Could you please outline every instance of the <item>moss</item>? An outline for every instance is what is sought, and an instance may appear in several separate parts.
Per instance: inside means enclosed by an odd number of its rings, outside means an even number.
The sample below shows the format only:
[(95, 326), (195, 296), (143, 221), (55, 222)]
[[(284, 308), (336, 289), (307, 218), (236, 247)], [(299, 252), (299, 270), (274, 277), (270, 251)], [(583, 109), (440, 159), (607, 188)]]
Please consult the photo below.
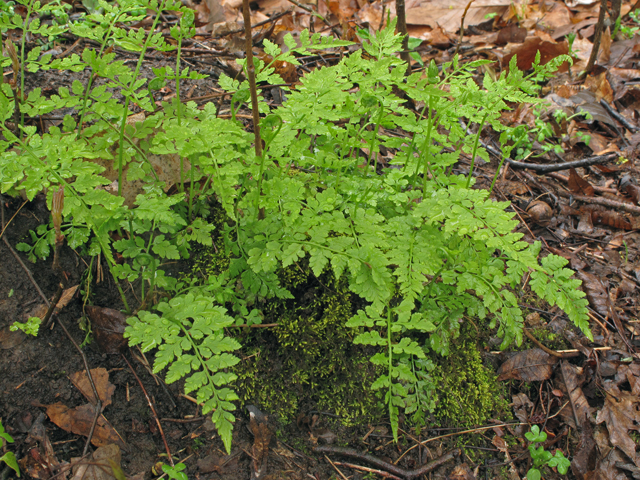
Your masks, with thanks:
[(434, 414), (439, 423), (443, 423), (453, 426), (470, 426), (484, 424), (492, 416), (503, 416), (508, 415), (508, 407), (503, 395), (503, 387), (497, 382), (495, 374), (483, 365), (475, 337), (476, 331), (463, 327), (463, 331), (460, 337), (452, 343), (450, 355), (446, 358), (438, 357), (432, 359), (438, 365), (432, 374), (439, 393), (439, 397)]
[(244, 345), (251, 345), (252, 352), (236, 368), (238, 392), (244, 402), (252, 402), (279, 416), (282, 421), (289, 421), (306, 409), (326, 411), (340, 416), (343, 424), (352, 424), (366, 421), (381, 413), (376, 395), (368, 387), (374, 380), (373, 368), (364, 349), (353, 344), (353, 332), (345, 327), (345, 323), (352, 315), (352, 296), (345, 281), (336, 281), (330, 273), (317, 279), (303, 266), (295, 265), (279, 272), (281, 284), (293, 293), (295, 300), (269, 300), (265, 309), (265, 323), (279, 323), (274, 329), (254, 329), (238, 339)]

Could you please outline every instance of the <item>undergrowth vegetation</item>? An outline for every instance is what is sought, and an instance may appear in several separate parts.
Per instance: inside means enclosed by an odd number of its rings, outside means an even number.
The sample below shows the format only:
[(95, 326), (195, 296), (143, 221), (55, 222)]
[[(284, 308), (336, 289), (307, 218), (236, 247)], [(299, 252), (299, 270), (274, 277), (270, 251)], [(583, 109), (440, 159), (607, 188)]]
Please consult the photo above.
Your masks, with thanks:
[[(502, 348), (522, 340), (523, 315), (515, 293), (526, 277), (535, 295), (560, 308), (589, 336), (585, 299), (563, 258), (551, 255), (539, 259), (541, 245), (523, 243), (508, 203), (491, 201), (488, 191), (474, 189), (474, 159), (489, 157), (478, 141), (485, 125), (499, 133), (505, 157), (515, 148), (510, 129), (500, 123), (500, 114), (512, 103), (538, 103), (538, 87), (566, 57), (560, 57), (527, 76), (517, 70), (515, 57), (508, 71), (495, 80), (487, 75), (480, 86), (474, 79), (478, 68), (490, 62), (482, 60), (462, 65), (457, 60), (405, 77), (406, 66), (396, 56), (402, 45), (393, 22), (336, 65), (313, 70), (294, 88), (285, 88), (287, 101), (272, 108), (259, 96), (261, 146), (253, 150), (252, 137), (235, 115), (250, 99), (250, 83), (221, 76), (218, 83), (231, 97), (232, 119), (218, 118), (215, 106), (180, 101), (180, 83), (204, 77), (180, 65), (181, 40), (194, 34), (194, 12), (172, 0), (123, 0), (115, 4), (99, 0), (100, 9), (76, 22), (45, 25), (32, 18), (46, 8), (64, 20), (64, 5), (18, 0), (28, 8), (26, 17), (2, 13), (0, 27), (23, 30), (22, 44), (17, 48), (8, 40), (2, 65), (13, 69), (14, 76), (0, 91), (0, 192), (32, 198), (44, 190), (52, 210), (52, 224), (33, 233), (33, 244), (19, 247), (33, 256), (44, 257), (63, 242), (89, 256), (103, 255), (120, 291), (124, 310), (131, 314), (125, 336), (144, 351), (157, 350), (153, 371), (167, 369), (166, 382), (184, 379), (184, 389), (204, 404), (203, 413), (209, 412), (228, 451), (231, 445), (236, 394), (228, 385), (239, 379), (229, 369), (239, 362), (240, 341), (228, 335), (229, 327), (261, 323), (268, 298), (299, 302), (291, 283), (281, 282), (277, 273), (305, 261), (317, 279), (331, 277), (337, 295), (352, 295), (359, 307), (356, 312), (340, 312), (324, 325), (308, 321), (304, 307), (274, 332), (283, 341), (312, 343), (315, 334), (332, 335), (342, 344), (348, 338), (371, 349), (376, 379), (367, 387), (381, 393), (397, 440), (399, 416), (404, 410), (419, 427), (435, 407), (436, 387), (429, 355), (448, 356), (465, 318), (486, 319), (503, 339)], [(220, 202), (228, 219), (218, 224), (228, 265), (205, 278), (166, 276), (162, 263), (188, 258), (195, 243), (210, 247), (215, 226), (208, 218), (210, 196)], [(43, 38), (67, 31), (98, 43), (71, 57), (53, 60), (36, 48), (25, 51), (26, 32)], [(298, 64), (297, 56), (350, 43), (304, 32), (298, 41), (286, 35), (287, 52), (265, 39), (264, 50), (276, 60)], [(78, 81), (46, 98), (38, 88), (25, 93), (25, 75), (51, 69), (91, 72), (86, 86)], [(149, 159), (151, 155), (177, 156), (181, 160), (176, 193), (159, 180)], [(178, 50), (175, 68), (154, 69), (154, 79), (141, 78), (140, 69), (149, 47), (159, 51)], [(42, 132), (25, 120), (65, 109), (63, 125)], [(155, 31), (161, 11), (173, 11), (181, 19), (171, 30), (173, 45)], [(283, 85), (272, 65), (255, 59), (256, 82)], [(177, 97), (156, 109), (152, 94), (169, 82), (175, 82)], [(91, 159), (111, 159), (119, 177), (110, 191), (102, 167)], [(150, 30), (122, 28), (141, 20), (140, 7), (157, 12)], [(140, 180), (145, 186), (132, 205), (124, 204), (123, 185)], [(135, 285), (142, 304), (130, 306), (120, 283), (125, 280)], [(133, 67), (116, 58), (113, 46), (140, 53)], [(467, 175), (455, 175), (451, 168), (464, 157), (472, 159)], [(294, 322), (305, 323), (306, 338), (286, 338)], [(134, 104), (147, 114), (141, 122), (128, 121)], [(409, 100), (420, 107), (419, 113), (409, 108)], [(380, 152), (392, 152), (387, 163)], [(116, 253), (126, 261), (117, 264)]]

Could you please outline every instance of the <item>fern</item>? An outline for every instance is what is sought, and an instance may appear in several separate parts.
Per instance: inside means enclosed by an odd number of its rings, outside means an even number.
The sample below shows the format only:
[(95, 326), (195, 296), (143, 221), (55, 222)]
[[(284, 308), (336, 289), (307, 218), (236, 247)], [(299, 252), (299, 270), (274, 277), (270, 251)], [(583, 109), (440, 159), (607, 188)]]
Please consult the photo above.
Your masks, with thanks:
[(196, 400), (202, 404), (203, 415), (213, 411), (212, 419), (229, 453), (231, 448), (232, 430), (235, 418), (232, 413), (235, 409), (234, 401), (239, 399), (231, 389), (222, 387), (232, 382), (237, 378), (235, 374), (230, 373), (226, 370), (239, 362), (239, 358), (230, 353), (240, 348), (240, 344), (235, 340), (225, 336), (223, 329), (233, 324), (235, 320), (226, 314), (226, 309), (214, 305), (214, 299), (210, 297), (186, 294), (176, 296), (169, 301), (158, 304), (156, 308), (162, 315), (145, 311), (127, 320), (128, 326), (124, 335), (129, 341), (129, 345), (140, 345), (143, 352), (158, 348), (153, 368), (155, 374), (167, 367), (166, 382), (170, 384), (185, 377), (185, 393), (196, 392)]

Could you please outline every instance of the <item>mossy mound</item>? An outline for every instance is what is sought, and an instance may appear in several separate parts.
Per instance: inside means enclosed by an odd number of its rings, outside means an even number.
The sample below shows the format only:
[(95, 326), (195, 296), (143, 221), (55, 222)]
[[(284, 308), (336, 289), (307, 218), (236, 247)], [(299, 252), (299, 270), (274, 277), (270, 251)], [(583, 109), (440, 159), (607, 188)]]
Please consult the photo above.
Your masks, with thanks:
[(484, 424), (490, 417), (497, 416), (503, 418), (508, 415), (508, 403), (504, 397), (504, 387), (497, 382), (495, 373), (483, 365), (479, 349), (475, 330), (465, 325), (459, 338), (452, 343), (449, 356), (445, 357), (433, 355), (432, 360), (438, 367), (431, 373), (439, 395), (434, 415), (438, 423), (454, 426), (471, 426)]
[[(372, 391), (370, 387), (379, 374), (369, 359), (375, 352), (372, 348), (352, 344), (356, 332), (344, 325), (360, 306), (358, 298), (350, 292), (345, 279), (336, 280), (330, 271), (318, 278), (313, 275), (304, 260), (280, 271), (278, 275), (281, 285), (290, 291), (295, 298), (289, 300), (271, 299), (260, 301), (264, 324), (277, 323), (278, 327), (234, 329), (233, 335), (242, 345), (241, 362), (232, 369), (236, 375), (235, 389), (243, 403), (255, 404), (264, 411), (278, 416), (283, 423), (288, 423), (298, 415), (314, 409), (338, 415), (344, 425), (383, 421), (388, 413), (380, 391)], [(432, 418), (438, 425), (465, 426), (483, 424), (490, 416), (501, 415), (508, 411), (501, 387), (495, 380), (495, 374), (484, 366), (478, 348), (477, 331), (465, 323), (458, 339), (452, 342), (450, 355), (446, 357), (433, 354), (429, 357), (436, 366), (431, 375), (439, 397)], [(222, 233), (227, 219), (220, 205), (212, 207), (213, 222), (218, 226), (214, 247), (195, 252), (190, 274), (206, 278), (212, 274), (218, 274), (228, 268), (229, 259), (224, 252)]]
[(295, 296), (294, 300), (268, 300), (265, 310), (265, 323), (278, 323), (278, 327), (245, 331), (238, 339), (245, 347), (246, 356), (235, 369), (238, 379), (236, 383), (238, 393), (245, 402), (255, 403), (265, 410), (277, 414), (284, 423), (309, 410), (326, 411), (339, 416), (344, 425), (366, 422), (381, 415), (383, 411), (378, 395), (369, 388), (375, 379), (374, 367), (369, 361), (370, 352), (353, 344), (354, 333), (344, 325), (353, 314), (352, 297), (345, 281), (336, 281), (330, 273), (317, 279), (302, 267), (295, 265), (280, 272), (281, 284)]

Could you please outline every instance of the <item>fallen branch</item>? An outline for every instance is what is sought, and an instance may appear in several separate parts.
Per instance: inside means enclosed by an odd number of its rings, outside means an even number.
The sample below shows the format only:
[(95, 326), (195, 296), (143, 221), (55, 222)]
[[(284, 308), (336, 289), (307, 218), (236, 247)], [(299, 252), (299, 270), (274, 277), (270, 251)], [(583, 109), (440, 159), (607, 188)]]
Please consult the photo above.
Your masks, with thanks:
[(558, 190), (557, 195), (567, 198), (572, 198), (581, 202), (590, 204), (594, 204), (616, 209), (623, 210), (629, 213), (640, 215), (640, 207), (630, 204), (605, 198), (571, 194), (562, 190)]
[(543, 173), (565, 170), (572, 168), (584, 167), (593, 165), (607, 163), (616, 160), (620, 155), (614, 152), (608, 154), (591, 157), (576, 161), (550, 165), (532, 164), (515, 161), (505, 157), (505, 159), (512, 168), (528, 169)]
[(453, 459), (461, 453), (461, 449), (455, 449), (443, 455), (439, 458), (428, 463), (417, 469), (411, 470), (407, 470), (379, 459), (371, 455), (360, 453), (356, 450), (351, 448), (324, 446), (318, 446), (312, 450), (317, 453), (332, 453), (358, 459), (369, 463), (394, 475), (410, 480), (426, 474), (434, 470), (449, 461)]

